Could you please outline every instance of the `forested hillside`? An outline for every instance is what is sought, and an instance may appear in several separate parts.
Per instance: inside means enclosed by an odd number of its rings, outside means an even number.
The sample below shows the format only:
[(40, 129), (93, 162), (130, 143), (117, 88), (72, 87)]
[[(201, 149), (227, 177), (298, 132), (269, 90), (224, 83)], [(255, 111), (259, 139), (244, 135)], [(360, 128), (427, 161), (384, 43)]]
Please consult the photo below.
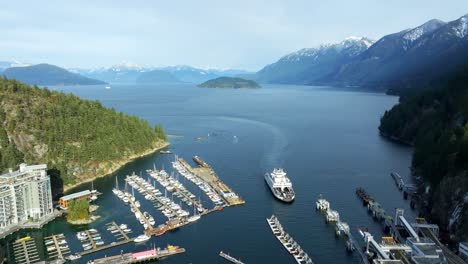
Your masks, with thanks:
[(83, 100), (74, 95), (49, 90), (45, 88), (32, 87), (14, 80), (0, 78), (0, 121), (2, 125), (0, 132), (0, 170), (16, 167), (20, 162), (25, 161), (32, 164), (44, 162), (60, 177), (64, 184), (73, 184), (100, 175), (106, 174), (116, 169), (133, 157), (147, 153), (156, 148), (166, 144), (164, 132), (160, 126), (153, 127), (149, 125), (147, 121), (106, 108), (96, 101)]
[[(382, 134), (414, 145), (414, 151), (412, 165), (415, 174), (424, 177), (432, 186), (431, 199), (431, 216), (445, 228), (456, 230), (460, 238), (468, 239), (468, 209), (462, 200), (468, 191), (468, 67), (455, 76), (445, 81), (438, 81), (435, 88), (418, 94), (408, 95), (402, 95), (399, 104), (383, 115), (379, 129)], [(456, 223), (450, 223), (450, 218), (456, 217), (453, 213), (457, 207), (463, 209), (458, 217), (458, 228)]]

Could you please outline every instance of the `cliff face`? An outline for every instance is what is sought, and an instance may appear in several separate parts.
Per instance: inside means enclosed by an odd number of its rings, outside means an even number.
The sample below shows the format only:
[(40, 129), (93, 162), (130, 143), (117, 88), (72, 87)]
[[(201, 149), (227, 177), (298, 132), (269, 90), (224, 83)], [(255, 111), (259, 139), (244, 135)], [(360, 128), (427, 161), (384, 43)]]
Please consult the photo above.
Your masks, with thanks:
[(99, 102), (83, 100), (73, 95), (31, 87), (16, 81), (0, 79), (0, 122), (2, 126), (0, 130), (0, 170), (16, 167), (22, 160), (31, 163), (47, 163), (52, 177), (57, 186), (64, 185), (71, 185), (113, 172), (131, 159), (153, 152), (157, 149), (166, 145), (164, 132), (160, 126), (153, 128), (147, 122), (136, 117), (126, 115), (104, 107)]
[(381, 120), (380, 130), (382, 135), (414, 145), (414, 151), (412, 165), (414, 174), (421, 176), (432, 186), (429, 200), (430, 214), (434, 221), (440, 224), (442, 228), (448, 230), (457, 235), (459, 239), (468, 239), (468, 229), (467, 207), (464, 202), (464, 198), (468, 190), (468, 69), (444, 82), (440, 82), (436, 88), (414, 95), (401, 97), (399, 104), (385, 113)]

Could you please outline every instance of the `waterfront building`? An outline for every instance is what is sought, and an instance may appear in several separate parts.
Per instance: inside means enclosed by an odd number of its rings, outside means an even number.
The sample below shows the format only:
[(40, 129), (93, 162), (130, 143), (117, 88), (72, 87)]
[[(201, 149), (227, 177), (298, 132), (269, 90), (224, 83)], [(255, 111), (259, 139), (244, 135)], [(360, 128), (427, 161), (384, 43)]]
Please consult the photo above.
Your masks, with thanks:
[(92, 197), (92, 191), (88, 190), (83, 190), (85, 191), (82, 191), (70, 194), (64, 196), (59, 199), (59, 206), (63, 209), (67, 209), (68, 207), (68, 203), (73, 200), (74, 201), (80, 200), (83, 199), (88, 199)]
[(50, 178), (47, 174), (47, 164), (42, 164), (29, 166), (23, 163), (19, 165), (19, 170), (15, 171), (11, 170), (7, 173), (0, 175), (0, 231), (8, 228), (31, 220), (36, 221), (40, 220), (45, 217), (50, 216), (54, 211), (52, 200)]

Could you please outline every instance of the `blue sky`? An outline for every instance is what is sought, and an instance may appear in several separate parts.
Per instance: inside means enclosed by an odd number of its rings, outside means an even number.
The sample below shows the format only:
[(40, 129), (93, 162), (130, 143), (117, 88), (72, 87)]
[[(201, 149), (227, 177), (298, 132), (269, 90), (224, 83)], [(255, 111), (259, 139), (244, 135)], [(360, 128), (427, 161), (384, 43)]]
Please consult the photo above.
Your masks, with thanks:
[(237, 68), (256, 70), (290, 52), (306, 47), (313, 47), (326, 42), (337, 42), (350, 35), (361, 36), (377, 39), (386, 34), (417, 26), (432, 18), (448, 21), (456, 19), (468, 12), (468, 0), (447, 0), (443, 1), (423, 0), (329, 0), (279, 1), (273, 0), (259, 1), (251, 0), (224, 1), (220, 0), (206, 1), (122, 1), (118, 0), (80, 1), (15, 1), (2, 1), (0, 12), (0, 60), (16, 60), (33, 63), (47, 62), (65, 67), (89, 67), (110, 66), (124, 60), (147, 66), (161, 66), (185, 64), (205, 68)]

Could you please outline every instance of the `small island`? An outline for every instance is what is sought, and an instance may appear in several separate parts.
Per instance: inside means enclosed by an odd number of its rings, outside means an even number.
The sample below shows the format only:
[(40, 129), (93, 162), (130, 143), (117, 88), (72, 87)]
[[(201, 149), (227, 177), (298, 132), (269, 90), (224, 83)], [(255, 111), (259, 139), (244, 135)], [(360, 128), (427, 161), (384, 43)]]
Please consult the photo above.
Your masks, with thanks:
[(73, 225), (80, 225), (89, 224), (93, 222), (95, 220), (99, 218), (100, 217), (96, 215), (92, 215), (91, 213), (97, 210), (98, 206), (94, 205), (90, 205), (88, 201), (85, 199), (80, 200), (74, 201), (75, 200), (70, 201), (68, 206), (67, 213), (67, 222)]
[(260, 88), (261, 86), (257, 83), (254, 81), (236, 77), (221, 77), (213, 79), (212, 79), (198, 85), (198, 87), (209, 88)]

